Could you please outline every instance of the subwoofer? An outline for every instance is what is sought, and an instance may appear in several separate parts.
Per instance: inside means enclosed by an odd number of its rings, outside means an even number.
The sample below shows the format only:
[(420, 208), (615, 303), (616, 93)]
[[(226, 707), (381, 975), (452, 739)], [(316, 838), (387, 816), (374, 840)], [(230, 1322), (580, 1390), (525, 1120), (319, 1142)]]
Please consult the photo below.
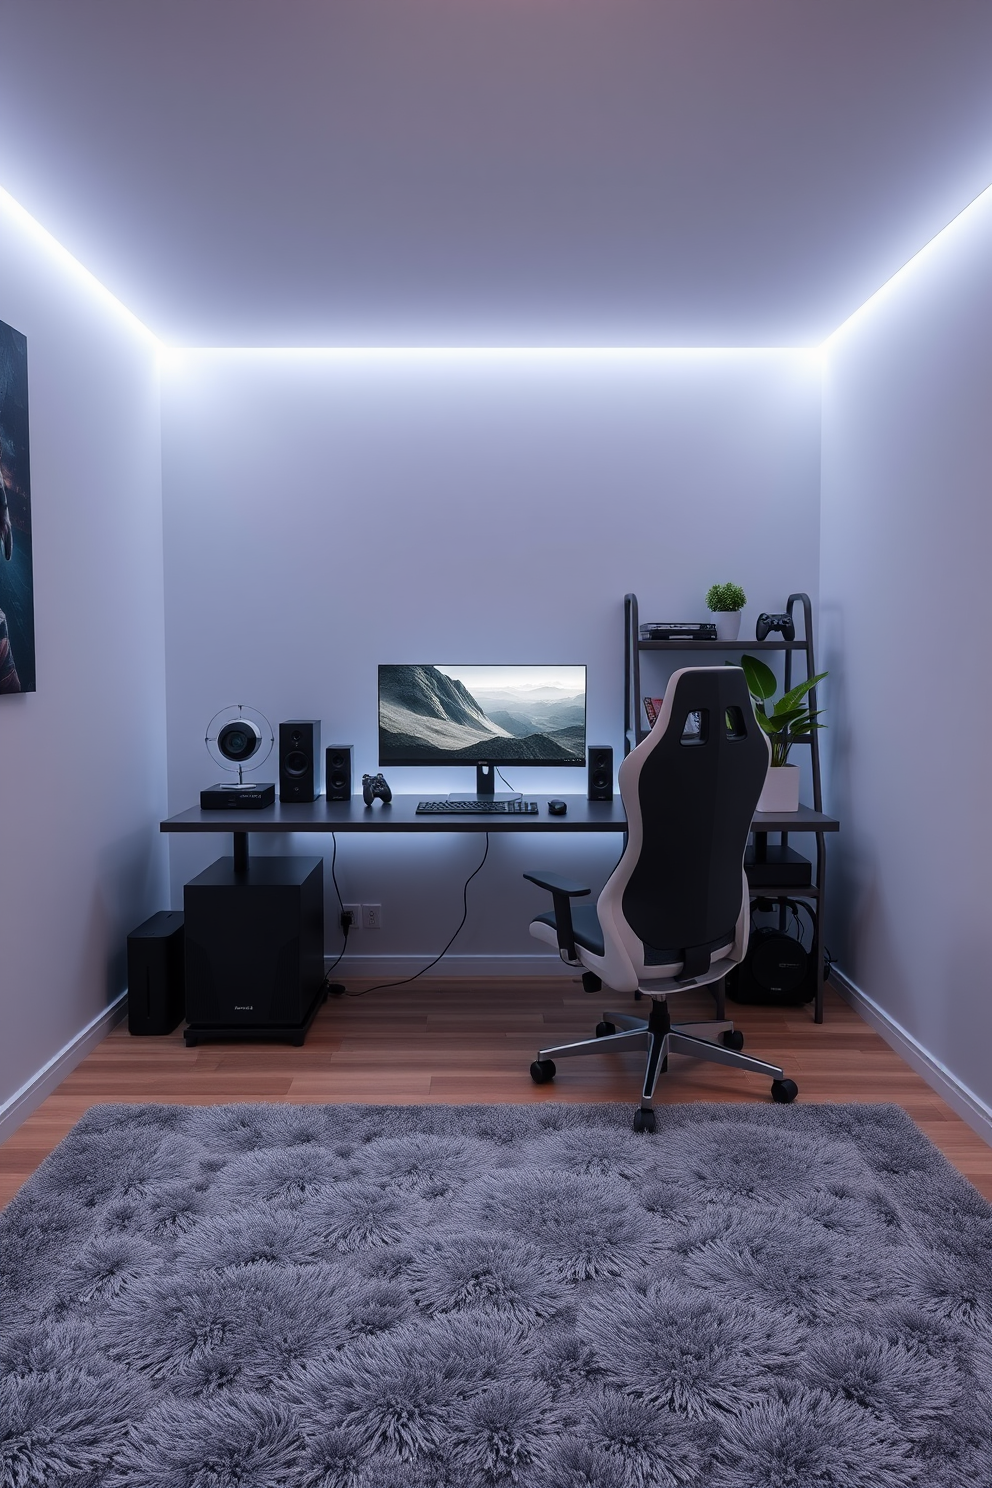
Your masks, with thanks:
[(281, 802), (313, 802), (320, 793), (320, 722), (313, 720), (298, 720), (279, 723), (279, 798)]
[(353, 745), (343, 746), (327, 746), (325, 753), (325, 791), (327, 801), (349, 801), (352, 794), (353, 770)]
[(613, 746), (595, 746), (589, 745), (587, 754), (588, 770), (588, 783), (587, 798), (592, 801), (611, 801), (614, 795), (613, 756)]
[(184, 885), (185, 938), (186, 1044), (191, 1045), (210, 1039), (269, 1039), (301, 1044), (321, 999), (323, 976), (323, 858), (314, 857), (253, 855), (244, 870), (231, 858), (222, 858)]

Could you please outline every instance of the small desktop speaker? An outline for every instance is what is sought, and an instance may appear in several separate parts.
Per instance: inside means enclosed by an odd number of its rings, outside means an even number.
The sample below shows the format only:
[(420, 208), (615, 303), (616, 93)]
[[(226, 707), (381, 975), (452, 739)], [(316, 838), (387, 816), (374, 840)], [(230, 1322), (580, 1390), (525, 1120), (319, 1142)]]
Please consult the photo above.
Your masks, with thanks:
[(352, 794), (353, 766), (352, 762), (353, 746), (327, 746), (325, 753), (325, 792), (328, 801), (349, 801)]
[(178, 911), (163, 911), (154, 915), (127, 936), (128, 1028), (131, 1035), (165, 1035), (171, 1033), (183, 1019), (185, 1010), (184, 945), (184, 914)]
[(281, 802), (313, 802), (320, 793), (320, 722), (312, 720), (297, 720), (279, 723), (279, 798)]
[(588, 799), (592, 801), (611, 801), (614, 795), (613, 782), (613, 746), (590, 746), (588, 748)]

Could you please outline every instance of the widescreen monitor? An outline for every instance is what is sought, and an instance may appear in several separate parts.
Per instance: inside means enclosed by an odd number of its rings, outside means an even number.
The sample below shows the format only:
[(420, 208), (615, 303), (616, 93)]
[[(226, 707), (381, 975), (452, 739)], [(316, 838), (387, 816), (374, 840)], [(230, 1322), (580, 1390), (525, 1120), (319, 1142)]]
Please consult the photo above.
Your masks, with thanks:
[(379, 765), (408, 766), (483, 763), (511, 766), (585, 766), (586, 751), (586, 669), (584, 665), (430, 665), (397, 664), (378, 667)]

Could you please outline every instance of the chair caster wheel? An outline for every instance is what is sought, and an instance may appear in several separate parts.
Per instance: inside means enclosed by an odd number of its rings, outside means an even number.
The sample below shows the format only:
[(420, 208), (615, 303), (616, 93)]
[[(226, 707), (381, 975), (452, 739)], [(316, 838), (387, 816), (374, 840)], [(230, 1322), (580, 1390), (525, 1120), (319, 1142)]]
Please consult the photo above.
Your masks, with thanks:
[(608, 1037), (616, 1033), (616, 1027), (611, 1022), (605, 1021), (601, 1021), (596, 1025), (595, 1034), (596, 1038), (603, 1038)]
[(722, 1042), (725, 1047), (738, 1051), (742, 1050), (744, 1046), (744, 1036), (742, 1032), (738, 1030), (727, 1030), (722, 1035)]
[(641, 1107), (635, 1112), (633, 1120), (633, 1131), (638, 1132), (655, 1132), (656, 1128), (655, 1110)]
[(554, 1079), (556, 1072), (556, 1066), (551, 1059), (533, 1061), (530, 1067), (530, 1073), (533, 1081), (537, 1084), (547, 1083)]
[(788, 1104), (793, 1102), (798, 1094), (798, 1088), (795, 1082), (790, 1079), (774, 1080), (771, 1087), (772, 1100), (776, 1103)]
[(584, 990), (588, 993), (594, 993), (602, 990), (602, 984), (601, 980), (596, 974), (587, 971), (582, 974), (581, 980)]

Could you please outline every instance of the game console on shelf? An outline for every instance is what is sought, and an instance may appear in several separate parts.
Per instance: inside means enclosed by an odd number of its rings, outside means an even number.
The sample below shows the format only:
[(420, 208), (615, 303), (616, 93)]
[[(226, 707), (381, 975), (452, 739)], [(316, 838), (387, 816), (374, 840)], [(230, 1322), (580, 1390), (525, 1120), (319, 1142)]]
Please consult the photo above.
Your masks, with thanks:
[(717, 636), (716, 624), (710, 622), (644, 622), (639, 627), (639, 636), (642, 641), (703, 640), (715, 640)]

